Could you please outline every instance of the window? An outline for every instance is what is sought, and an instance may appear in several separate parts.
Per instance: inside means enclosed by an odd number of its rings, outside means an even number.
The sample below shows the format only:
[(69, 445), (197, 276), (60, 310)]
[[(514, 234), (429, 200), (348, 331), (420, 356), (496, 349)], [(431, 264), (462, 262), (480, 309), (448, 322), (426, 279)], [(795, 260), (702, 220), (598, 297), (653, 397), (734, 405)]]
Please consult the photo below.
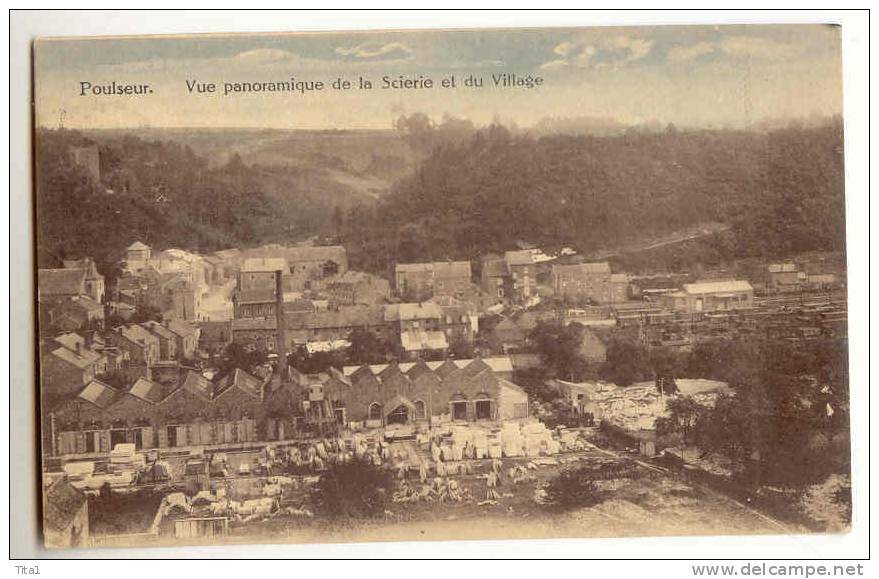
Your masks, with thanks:
[(467, 405), (466, 401), (457, 401), (451, 403), (452, 413), (452, 420), (467, 420)]
[(375, 402), (369, 405), (369, 411), (368, 415), (370, 420), (381, 420), (382, 416), (382, 404)]
[(477, 420), (487, 420), (492, 418), (491, 413), (491, 400), (479, 400), (475, 402), (475, 411)]
[(415, 419), (426, 419), (426, 407), (424, 402), (418, 399), (415, 403)]

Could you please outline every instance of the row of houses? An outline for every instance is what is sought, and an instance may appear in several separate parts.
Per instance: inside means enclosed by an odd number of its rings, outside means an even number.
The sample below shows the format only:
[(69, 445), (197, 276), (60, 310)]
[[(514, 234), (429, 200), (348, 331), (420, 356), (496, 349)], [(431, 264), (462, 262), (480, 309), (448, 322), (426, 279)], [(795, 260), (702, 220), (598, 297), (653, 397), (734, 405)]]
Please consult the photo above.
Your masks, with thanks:
[[(562, 264), (536, 249), (506, 251), (503, 256), (488, 256), (482, 260), (479, 281), (481, 291), (495, 301), (520, 305), (528, 305), (537, 302), (539, 283), (546, 280), (557, 298), (570, 302), (609, 304), (625, 302), (629, 299), (628, 275), (619, 273), (612, 273), (608, 262), (590, 263)], [(395, 272), (395, 286), (399, 297), (424, 300), (437, 295), (448, 295), (462, 298), (470, 293), (473, 288), (470, 262), (463, 261), (397, 264)]]
[(68, 396), (99, 377), (106, 374), (125, 371), (133, 367), (145, 375), (150, 375), (151, 368), (163, 362), (178, 362), (194, 358), (198, 347), (199, 329), (192, 325), (177, 321), (125, 325), (106, 332), (91, 332), (81, 335), (73, 332), (61, 334), (44, 340), (41, 346), (41, 391), (45, 399), (54, 400)]
[(237, 369), (214, 381), (192, 370), (178, 386), (169, 387), (142, 377), (126, 389), (118, 389), (94, 379), (74, 395), (56, 406), (48, 420), (53, 455), (107, 454), (116, 444), (131, 443), (138, 449), (223, 445), (286, 439), (305, 429), (323, 425), (353, 429), (381, 427), (391, 424), (442, 423), (453, 421), (499, 421), (524, 418), (529, 414), (526, 392), (509, 380), (512, 370), (509, 358), (498, 358), (355, 367), (309, 375), (292, 370), (284, 380), (263, 380)]
[[(371, 305), (357, 305), (318, 310), (311, 308), (283, 311), (287, 349), (317, 342), (344, 342), (354, 330), (368, 331), (381, 341), (396, 347), (402, 355), (417, 356), (427, 351), (442, 353), (455, 343), (472, 343), (478, 330), (478, 316), (473, 305), (448, 296), (440, 296), (425, 302)], [(271, 352), (280, 351), (277, 342), (278, 318), (273, 309), (261, 318), (239, 318), (231, 321), (231, 341)]]

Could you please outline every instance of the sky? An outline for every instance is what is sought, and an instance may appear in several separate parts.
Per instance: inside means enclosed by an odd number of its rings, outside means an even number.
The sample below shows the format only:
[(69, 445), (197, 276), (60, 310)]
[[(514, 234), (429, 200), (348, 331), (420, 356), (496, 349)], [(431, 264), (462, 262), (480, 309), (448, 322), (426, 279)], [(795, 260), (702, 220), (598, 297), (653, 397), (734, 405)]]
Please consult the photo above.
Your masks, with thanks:
[[(842, 81), (839, 26), (806, 24), (802, 25), (751, 25), (513, 29), (173, 36), (161, 37), (39, 39), (34, 48), (36, 120), (40, 126), (78, 128), (179, 127), (254, 127), (296, 129), (388, 129), (399, 115), (423, 112), (438, 120), (444, 115), (468, 118), (480, 125), (499, 119), (527, 127), (546, 117), (601, 117), (632, 125), (656, 121), (686, 127), (746, 127), (764, 120), (801, 118), (842, 114)], [(325, 82), (324, 91), (234, 94), (223, 96), (225, 82), (288, 82), (292, 76), (296, 81)], [(151, 94), (130, 96), (81, 94), (81, 82), (103, 85), (149, 84)], [(543, 78), (543, 84), (534, 88), (496, 88), (490, 76), (504, 73)], [(381, 76), (434, 79), (432, 89), (381, 89)], [(333, 79), (344, 78), (356, 83), (360, 76), (373, 81), (373, 90), (331, 90)], [(217, 94), (189, 93), (186, 81), (217, 84)], [(462, 86), (468, 75), (484, 78), (482, 89)], [(456, 88), (442, 88), (441, 80), (455, 75)]]

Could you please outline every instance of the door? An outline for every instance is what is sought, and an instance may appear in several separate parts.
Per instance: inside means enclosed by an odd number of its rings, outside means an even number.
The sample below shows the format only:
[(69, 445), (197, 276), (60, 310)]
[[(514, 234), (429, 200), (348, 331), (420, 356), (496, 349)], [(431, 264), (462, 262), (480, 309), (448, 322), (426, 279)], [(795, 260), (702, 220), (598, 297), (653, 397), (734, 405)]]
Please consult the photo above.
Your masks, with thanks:
[(400, 405), (388, 415), (387, 420), (387, 424), (406, 424), (408, 421), (408, 408), (404, 405)]
[(169, 447), (173, 447), (177, 446), (177, 427), (172, 425), (173, 426), (167, 426), (166, 431), (167, 429), (167, 438)]
[(475, 408), (476, 416), (477, 420), (486, 420), (491, 419), (491, 400), (480, 400), (475, 402)]

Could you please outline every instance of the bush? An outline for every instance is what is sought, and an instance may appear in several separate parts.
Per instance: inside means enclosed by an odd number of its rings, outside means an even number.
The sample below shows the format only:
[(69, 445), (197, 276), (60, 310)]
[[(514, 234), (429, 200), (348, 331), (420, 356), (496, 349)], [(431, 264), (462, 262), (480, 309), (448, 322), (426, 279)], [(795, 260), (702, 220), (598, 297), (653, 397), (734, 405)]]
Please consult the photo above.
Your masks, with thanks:
[(593, 471), (585, 466), (577, 469), (564, 470), (547, 485), (545, 504), (551, 508), (559, 510), (567, 510), (585, 507), (592, 507), (604, 501), (603, 493), (598, 489), (593, 478)]
[(568, 510), (578, 508), (594, 506), (604, 501), (603, 493), (598, 490), (593, 478), (594, 471), (586, 467), (582, 467), (563, 471), (547, 485), (545, 502), (549, 507), (559, 510)]
[(315, 506), (320, 513), (329, 517), (369, 518), (382, 514), (388, 501), (394, 482), (392, 473), (365, 460), (355, 460), (350, 462), (331, 465), (328, 471), (321, 476), (313, 491)]

